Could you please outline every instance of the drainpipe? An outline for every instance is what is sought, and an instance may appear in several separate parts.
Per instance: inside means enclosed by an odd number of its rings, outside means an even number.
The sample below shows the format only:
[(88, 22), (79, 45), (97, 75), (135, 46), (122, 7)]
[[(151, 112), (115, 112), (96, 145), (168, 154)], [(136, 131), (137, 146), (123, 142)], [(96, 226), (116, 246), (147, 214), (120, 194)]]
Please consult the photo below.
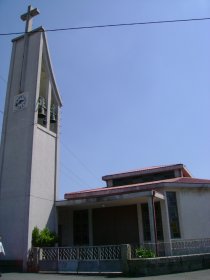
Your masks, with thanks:
[(152, 203), (153, 217), (154, 225), (155, 245), (155, 252), (157, 257), (158, 255), (158, 247), (157, 240), (158, 242), (157, 237), (157, 229), (156, 218), (155, 203), (154, 204), (155, 193), (156, 193), (153, 189), (152, 192)]

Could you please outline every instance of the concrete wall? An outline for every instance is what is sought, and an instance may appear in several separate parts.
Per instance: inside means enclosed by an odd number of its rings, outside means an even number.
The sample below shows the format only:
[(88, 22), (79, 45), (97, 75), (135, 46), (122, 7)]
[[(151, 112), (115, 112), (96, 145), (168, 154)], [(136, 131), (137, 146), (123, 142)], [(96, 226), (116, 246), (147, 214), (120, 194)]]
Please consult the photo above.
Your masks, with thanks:
[(93, 236), (93, 245), (127, 244), (131, 243), (138, 244), (139, 242), (138, 222), (137, 215), (137, 205), (128, 205), (124, 206), (110, 207), (92, 209)]
[[(8, 84), (2, 134), (0, 160), (0, 235), (2, 235), (4, 245), (6, 253), (4, 259), (15, 260), (23, 260), (24, 266), (26, 265), (28, 250), (31, 246), (31, 234), (33, 227), (37, 225), (42, 228), (46, 225), (55, 230), (55, 213), (54, 204), (57, 180), (57, 146), (58, 140), (55, 134), (51, 133), (45, 129), (40, 129), (37, 124), (37, 103), (39, 92), (41, 66), (43, 49), (49, 65), (47, 49), (45, 42), (43, 32), (36, 32), (29, 35), (26, 69), (26, 73), (21, 72), (24, 79), (24, 93), (27, 98), (27, 106), (22, 110), (14, 110), (14, 99), (16, 95), (20, 93), (20, 85), (21, 69), (23, 54), (23, 37), (17, 38), (14, 42)], [(49, 72), (49, 80), (54, 87), (54, 80)]]
[(184, 272), (202, 269), (209, 269), (210, 267), (210, 254), (203, 254), (198, 255), (195, 255), (171, 257), (156, 258), (148, 259), (136, 259), (128, 260), (128, 266), (129, 268), (127, 274), (130, 276), (146, 276), (166, 274)]
[(25, 243), (28, 233), (28, 219), (29, 211), (28, 207), (30, 188), (30, 177), (31, 157), (33, 133), (34, 114), (37, 76), (37, 70), (39, 62), (40, 38), (41, 34), (36, 33), (30, 37), (29, 48), (30, 55), (28, 57), (27, 68), (25, 82), (25, 92), (27, 92), (27, 106), (24, 110), (14, 111), (14, 98), (19, 92), (20, 74), (23, 52), (23, 38), (14, 42), (13, 49), (6, 101), (1, 146), (0, 192), (0, 234), (2, 235), (6, 253), (5, 258), (14, 259), (21, 259), (27, 254)]
[(29, 223), (29, 228), (28, 245), (30, 248), (31, 242), (31, 234), (34, 227), (37, 226), (42, 229), (47, 225), (51, 230), (56, 231), (56, 220), (54, 202), (55, 198), (56, 180), (56, 143), (57, 141), (56, 136), (40, 126), (37, 126), (34, 136), (33, 156), (32, 161), (32, 168), (31, 172), (32, 176), (31, 180), (30, 203), (29, 214), (30, 218)]
[(181, 234), (182, 239), (193, 239), (206, 238), (210, 238), (210, 202), (209, 204), (210, 198), (210, 192), (204, 189), (199, 190), (183, 190), (177, 193), (177, 199), (180, 222), (180, 226)]

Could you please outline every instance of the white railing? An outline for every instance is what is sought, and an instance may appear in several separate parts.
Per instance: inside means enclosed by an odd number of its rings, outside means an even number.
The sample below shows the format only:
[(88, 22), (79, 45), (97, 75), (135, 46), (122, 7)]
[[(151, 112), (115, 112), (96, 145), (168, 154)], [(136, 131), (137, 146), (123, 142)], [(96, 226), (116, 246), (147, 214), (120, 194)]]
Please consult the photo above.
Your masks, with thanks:
[(90, 246), (68, 247), (48, 247), (40, 248), (39, 254), (39, 259), (42, 260), (116, 260), (121, 259), (121, 246), (119, 245), (110, 245), (106, 246)]
[(186, 255), (193, 254), (206, 253), (210, 253), (210, 239), (192, 239), (188, 240), (173, 240), (172, 243), (172, 249), (173, 255)]
[(131, 255), (132, 259), (137, 257), (136, 252), (136, 248), (141, 247), (149, 249), (153, 251), (159, 256), (172, 255), (170, 256), (186, 255), (195, 254), (210, 253), (210, 238), (206, 238), (204, 239), (197, 239), (177, 240), (173, 240), (170, 242), (144, 243), (140, 245), (131, 245)]
[[(29, 253), (28, 260), (28, 267), (30, 271), (37, 271), (41, 268), (44, 271), (55, 271), (59, 270), (66, 271), (73, 271), (81, 269), (81, 264), (85, 265), (92, 261), (92, 265), (90, 265), (89, 269), (97, 265), (99, 270), (107, 266), (106, 270), (114, 271), (114, 269), (121, 272), (122, 265), (127, 263), (127, 260), (131, 260), (133, 258), (137, 258), (136, 251), (137, 247), (143, 247), (151, 250), (155, 252), (157, 257), (168, 256), (176, 256), (207, 253), (210, 253), (210, 238), (208, 239), (175, 240), (171, 242), (146, 243), (139, 245), (131, 245), (127, 244), (121, 245), (93, 246), (62, 247), (32, 248)], [(99, 269), (101, 263), (102, 268)], [(115, 264), (116, 267), (112, 266)]]
[[(122, 259), (121, 245), (108, 245), (106, 246), (86, 246), (64, 247), (48, 247), (40, 248), (39, 253), (39, 259), (42, 260), (115, 260)], [(139, 247), (143, 247), (151, 250), (155, 252), (157, 256), (170, 256), (185, 255), (206, 253), (210, 253), (210, 239), (190, 239), (188, 240), (172, 240), (172, 242), (144, 243), (140, 245), (131, 245), (131, 258), (137, 258), (136, 249)]]

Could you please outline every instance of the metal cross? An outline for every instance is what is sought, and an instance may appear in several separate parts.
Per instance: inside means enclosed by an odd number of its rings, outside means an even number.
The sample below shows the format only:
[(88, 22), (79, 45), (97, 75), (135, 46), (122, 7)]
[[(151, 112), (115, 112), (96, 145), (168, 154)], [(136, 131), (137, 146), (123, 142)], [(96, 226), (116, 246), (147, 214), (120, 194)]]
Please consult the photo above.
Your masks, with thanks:
[(33, 8), (30, 4), (30, 6), (28, 6), (28, 9), (26, 13), (22, 15), (21, 16), (20, 18), (24, 21), (26, 21), (25, 33), (30, 32), (32, 29), (32, 18), (37, 15), (39, 14), (39, 12), (37, 8)]
[(26, 21), (26, 25), (25, 29), (24, 40), (23, 55), (21, 69), (20, 81), (19, 92), (20, 93), (24, 92), (25, 83), (26, 69), (27, 60), (28, 46), (28, 31), (29, 33), (32, 29), (32, 18), (40, 13), (39, 12), (37, 9), (38, 8), (34, 8), (30, 5), (28, 8), (27, 12), (19, 17), (24, 21)]

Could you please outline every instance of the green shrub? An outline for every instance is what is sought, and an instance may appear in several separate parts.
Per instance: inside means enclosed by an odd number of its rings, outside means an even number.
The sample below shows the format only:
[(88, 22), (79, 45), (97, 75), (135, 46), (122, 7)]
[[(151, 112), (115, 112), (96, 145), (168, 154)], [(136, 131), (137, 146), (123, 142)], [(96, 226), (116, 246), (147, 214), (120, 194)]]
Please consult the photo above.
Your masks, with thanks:
[(37, 226), (35, 227), (34, 228), (32, 232), (32, 246), (35, 247), (39, 247), (39, 241), (40, 231)]
[(136, 255), (140, 258), (154, 258), (156, 256), (154, 251), (151, 250), (146, 248), (140, 247), (141, 248), (137, 248), (136, 251)]
[(46, 227), (42, 230), (40, 231), (38, 227), (34, 227), (34, 228), (32, 232), (32, 246), (35, 247), (51, 247), (55, 246), (55, 242), (56, 243), (58, 239), (56, 234), (55, 233), (51, 231)]

